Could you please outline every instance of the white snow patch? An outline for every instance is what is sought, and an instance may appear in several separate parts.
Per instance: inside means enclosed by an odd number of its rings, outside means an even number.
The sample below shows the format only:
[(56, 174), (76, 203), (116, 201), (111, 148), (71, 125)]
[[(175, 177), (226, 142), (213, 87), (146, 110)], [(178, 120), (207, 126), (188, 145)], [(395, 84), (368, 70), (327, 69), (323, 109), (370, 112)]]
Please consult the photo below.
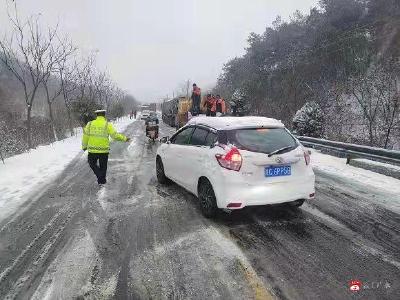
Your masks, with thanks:
[[(154, 248), (150, 248), (131, 259), (130, 266), (130, 276), (133, 281), (131, 284), (137, 291), (141, 291), (146, 294), (151, 298), (168, 298), (164, 295), (169, 295), (172, 289), (175, 291), (177, 283), (181, 287), (185, 287), (187, 294), (185, 296), (177, 294), (176, 298), (192, 298), (187, 295), (196, 295), (200, 289), (207, 285), (207, 290), (203, 292), (207, 298), (217, 298), (218, 294), (212, 281), (212, 277), (218, 276), (220, 284), (233, 293), (241, 293), (245, 292), (237, 282), (241, 282), (245, 285), (248, 284), (243, 275), (232, 271), (240, 264), (256, 277), (256, 273), (246, 257), (238, 246), (229, 238), (224, 235), (215, 228), (211, 227), (196, 230), (177, 237), (172, 240), (157, 243)], [(175, 282), (176, 272), (182, 272), (186, 274), (179, 282)], [(243, 298), (249, 299), (245, 294)]]
[[(54, 143), (50, 145), (40, 146), (28, 152), (5, 159), (5, 164), (0, 163), (0, 221), (14, 213), (20, 206), (28, 200), (32, 200), (31, 194), (42, 189), (56, 178), (75, 157), (81, 153), (83, 159), (86, 155), (81, 151), (81, 142), (82, 130), (78, 130), (78, 135)], [(118, 131), (122, 131), (135, 120), (130, 120), (129, 117), (123, 117), (113, 124)]]
[(311, 163), (314, 169), (324, 171), (338, 176), (347, 178), (347, 179), (356, 181), (361, 184), (367, 185), (373, 188), (379, 189), (389, 193), (393, 193), (400, 194), (400, 180), (381, 174), (377, 173), (367, 170), (351, 166), (346, 164), (346, 159), (323, 154), (315, 150), (311, 149), (312, 153), (311, 158)]
[(104, 185), (103, 187), (101, 187), (97, 194), (97, 198), (99, 202), (102, 207), (103, 210), (105, 211), (107, 207), (107, 201), (105, 201), (106, 197), (106, 189)]
[(353, 182), (358, 185), (365, 186), (370, 190), (378, 192), (390, 197), (376, 197), (374, 200), (384, 205), (388, 208), (396, 211), (400, 211), (400, 180), (381, 174), (346, 164), (346, 159), (323, 154), (316, 150), (310, 149), (312, 152), (311, 159), (311, 163), (314, 169), (314, 170), (328, 173), (336, 177), (345, 179), (350, 184)]
[(351, 229), (345, 225), (341, 223), (335, 219), (327, 215), (321, 211), (306, 204), (302, 206), (302, 210), (306, 211), (311, 214), (335, 226), (340, 233), (345, 235), (352, 241), (354, 245), (353, 247), (354, 251), (362, 250), (366, 253), (371, 255), (380, 257), (384, 261), (400, 269), (400, 262), (394, 257), (390, 255), (386, 254), (380, 245), (376, 245), (368, 240), (363, 238), (359, 233), (355, 232)]
[(94, 243), (89, 233), (86, 230), (81, 237), (80, 235), (70, 242), (51, 264), (46, 271), (41, 281), (32, 298), (33, 299), (72, 299), (81, 296), (92, 289), (90, 281), (93, 266), (95, 265), (97, 255)]

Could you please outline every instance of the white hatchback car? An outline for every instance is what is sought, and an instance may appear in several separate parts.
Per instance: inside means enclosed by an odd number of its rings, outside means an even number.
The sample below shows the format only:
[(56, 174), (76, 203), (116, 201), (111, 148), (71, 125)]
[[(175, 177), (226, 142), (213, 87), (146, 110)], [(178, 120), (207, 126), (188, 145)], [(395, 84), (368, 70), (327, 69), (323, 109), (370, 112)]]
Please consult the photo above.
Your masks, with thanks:
[(156, 170), (158, 181), (162, 184), (172, 180), (199, 198), (203, 214), (207, 217), (211, 217), (215, 215), (218, 209), (239, 209), (250, 206), (284, 203), (290, 202), (296, 206), (301, 206), (306, 199), (313, 199), (315, 195), (315, 176), (310, 165), (310, 155), (280, 121), (263, 117), (194, 117), (170, 138), (164, 137), (156, 155)]

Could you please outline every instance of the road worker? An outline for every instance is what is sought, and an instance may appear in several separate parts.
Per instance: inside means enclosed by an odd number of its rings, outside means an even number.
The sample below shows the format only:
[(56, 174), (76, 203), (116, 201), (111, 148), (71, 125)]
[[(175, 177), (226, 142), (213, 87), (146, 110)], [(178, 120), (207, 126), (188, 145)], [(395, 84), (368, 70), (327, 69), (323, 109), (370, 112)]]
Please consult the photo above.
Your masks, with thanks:
[(191, 97), (192, 101), (192, 115), (196, 116), (197, 115), (200, 113), (201, 93), (201, 89), (194, 83), (193, 85), (193, 89)]
[(109, 137), (118, 141), (129, 142), (130, 139), (116, 131), (111, 123), (108, 122), (105, 116), (107, 110), (95, 110), (96, 119), (87, 123), (86, 127), (84, 128), (82, 140), (82, 148), (84, 151), (88, 150), (88, 162), (90, 166), (97, 178), (98, 183), (100, 186), (106, 183), (106, 177), (108, 158), (110, 147)]
[(216, 115), (217, 104), (217, 100), (215, 95), (212, 95), (211, 100), (210, 116), (213, 117), (217, 116)]
[(226, 105), (225, 101), (220, 95), (216, 95), (216, 112), (217, 116), (218, 116), (222, 115), (226, 113)]
[(214, 110), (214, 114), (215, 112), (215, 100), (216, 100), (214, 96), (210, 94), (208, 94), (205, 102), (206, 112), (206, 116), (212, 116)]

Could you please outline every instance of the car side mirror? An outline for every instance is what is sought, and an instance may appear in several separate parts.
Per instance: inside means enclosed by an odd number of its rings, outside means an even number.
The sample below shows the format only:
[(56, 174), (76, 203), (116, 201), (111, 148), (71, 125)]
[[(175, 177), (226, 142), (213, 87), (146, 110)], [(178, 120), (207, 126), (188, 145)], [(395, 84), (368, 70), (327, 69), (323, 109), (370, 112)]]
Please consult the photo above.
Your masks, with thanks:
[(169, 142), (169, 136), (166, 136), (160, 139), (161, 144), (162, 143), (166, 143)]

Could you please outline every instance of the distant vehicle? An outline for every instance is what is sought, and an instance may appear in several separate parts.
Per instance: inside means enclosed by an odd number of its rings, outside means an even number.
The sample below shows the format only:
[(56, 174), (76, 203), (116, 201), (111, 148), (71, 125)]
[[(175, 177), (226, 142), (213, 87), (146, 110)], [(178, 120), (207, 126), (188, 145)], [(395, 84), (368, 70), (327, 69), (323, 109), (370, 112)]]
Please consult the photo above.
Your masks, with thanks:
[(150, 114), (150, 111), (148, 110), (143, 110), (141, 113), (141, 120), (145, 120)]
[(162, 119), (164, 123), (172, 127), (177, 127), (179, 128), (186, 124), (187, 120), (187, 114), (191, 107), (191, 100), (188, 98), (183, 96), (181, 97), (177, 97), (173, 99), (163, 102), (162, 107)]
[(310, 165), (310, 154), (300, 143), (284, 126), (280, 121), (262, 117), (226, 117), (222, 118), (194, 117), (182, 128), (170, 138), (166, 137), (161, 139), (162, 143), (157, 152), (156, 161), (156, 168), (157, 178), (160, 183), (165, 183), (170, 179), (188, 190), (199, 198), (202, 211), (206, 217), (213, 217), (219, 209), (239, 209), (249, 206), (288, 203), (293, 206), (301, 206), (305, 200), (314, 198), (315, 192), (315, 176)]
[(170, 126), (174, 127), (175, 125), (175, 119), (177, 114), (178, 108), (178, 98), (174, 98), (163, 102), (162, 105), (162, 119), (164, 123)]
[(157, 105), (156, 103), (151, 103), (147, 104), (142, 104), (140, 108), (142, 112), (144, 110), (152, 111), (156, 111)]

